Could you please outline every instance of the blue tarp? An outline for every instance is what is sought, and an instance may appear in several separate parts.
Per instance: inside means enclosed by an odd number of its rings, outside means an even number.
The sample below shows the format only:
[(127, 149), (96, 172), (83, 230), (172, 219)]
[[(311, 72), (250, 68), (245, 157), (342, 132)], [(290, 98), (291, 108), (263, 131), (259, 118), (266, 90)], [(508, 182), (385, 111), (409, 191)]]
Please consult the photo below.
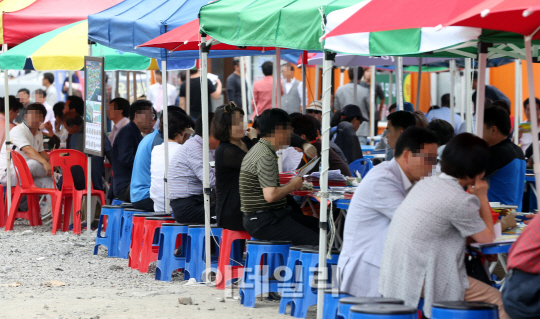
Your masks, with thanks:
[[(199, 51), (177, 51), (170, 53), (165, 49), (145, 47), (135, 49), (135, 47), (188, 22), (197, 19), (200, 8), (204, 5), (208, 4), (209, 0), (126, 0), (114, 6), (97, 14), (90, 15), (88, 19), (89, 27), (89, 39), (106, 46), (124, 51), (131, 52), (158, 59), (165, 59), (170, 63), (174, 60), (199, 59)], [(269, 51), (233, 50), (211, 50), (208, 58), (217, 58), (243, 56), (266, 55), (275, 54), (275, 51)], [(290, 49), (286, 53), (293, 53)]]

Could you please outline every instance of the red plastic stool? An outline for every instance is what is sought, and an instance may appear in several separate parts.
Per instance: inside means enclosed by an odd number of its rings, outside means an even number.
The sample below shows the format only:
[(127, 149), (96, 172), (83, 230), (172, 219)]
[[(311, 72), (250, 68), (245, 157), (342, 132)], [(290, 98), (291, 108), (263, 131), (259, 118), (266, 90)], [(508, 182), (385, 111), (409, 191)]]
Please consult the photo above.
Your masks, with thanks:
[(144, 228), (144, 232), (138, 268), (141, 273), (148, 273), (149, 264), (154, 261), (157, 261), (159, 250), (159, 239), (161, 224), (166, 223), (173, 223), (177, 221), (171, 217), (145, 217), (143, 228)]
[(130, 248), (129, 258), (128, 263), (129, 267), (133, 269), (138, 269), (140, 256), (143, 242), (144, 228), (144, 222), (146, 217), (171, 217), (171, 214), (159, 213), (142, 213), (138, 214), (133, 214), (133, 221), (132, 238)]
[[(235, 231), (223, 229), (222, 233), (218, 263), (218, 271), (216, 279), (216, 288), (221, 290), (225, 289), (226, 283), (232, 279), (241, 278), (243, 275), (244, 265), (238, 264), (239, 262), (243, 262), (242, 258), (242, 252), (238, 251), (236, 252), (234, 260), (231, 260), (231, 251), (235, 240), (250, 240), (251, 236), (245, 231)], [(233, 265), (230, 265), (232, 261)]]

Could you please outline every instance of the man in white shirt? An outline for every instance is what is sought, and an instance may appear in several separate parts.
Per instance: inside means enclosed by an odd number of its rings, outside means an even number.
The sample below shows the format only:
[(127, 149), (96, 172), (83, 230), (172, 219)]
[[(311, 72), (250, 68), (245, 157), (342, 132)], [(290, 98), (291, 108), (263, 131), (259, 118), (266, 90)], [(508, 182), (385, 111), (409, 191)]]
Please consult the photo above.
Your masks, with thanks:
[[(33, 178), (36, 186), (40, 188), (53, 188), (52, 171), (48, 155), (44, 150), (43, 143), (43, 135), (39, 128), (43, 122), (46, 112), (45, 108), (41, 104), (35, 103), (27, 106), (27, 112), (24, 117), (25, 121), (21, 124), (14, 127), (10, 132), (10, 137), (12, 141), (12, 149), (16, 151), (24, 157)], [(4, 187), (7, 183), (7, 173), (6, 158), (7, 152), (6, 148), (1, 148), (0, 155), (0, 181)], [(11, 183), (14, 187), (17, 182), (15, 171), (12, 163), (11, 168)]]
[[(303, 97), (302, 92), (302, 82), (295, 79), (294, 76), (295, 67), (290, 63), (288, 63), (283, 66), (282, 71), (283, 78), (282, 82), (284, 93), (281, 97), (281, 108), (290, 114), (293, 113), (300, 112)], [(307, 93), (306, 98), (307, 100)]]
[(342, 249), (338, 263), (340, 269), (341, 279), (340, 289), (356, 297), (379, 297), (379, 275), (385, 240), (389, 225), (396, 210), (415, 183), (432, 172), (437, 162), (437, 136), (432, 132), (426, 129), (417, 127), (409, 127), (399, 136), (395, 149), (395, 157), (390, 161), (386, 161), (373, 168), (365, 177), (352, 198), (345, 223)]
[[(450, 106), (450, 94), (444, 94), (441, 98), (441, 108), (435, 109), (431, 109), (425, 117), (430, 121), (434, 119), (441, 119), (446, 121), (451, 124), (452, 124), (451, 120), (452, 116)], [(457, 114), (454, 113), (454, 126), (455, 134), (458, 134), (462, 123), (461, 117)]]
[(34, 91), (35, 102), (41, 104), (45, 107), (46, 111), (46, 115), (44, 119), (44, 123), (50, 122), (52, 125), (54, 131), (55, 123), (55, 118), (53, 109), (53, 105), (50, 105), (47, 101), (47, 92), (41, 89), (38, 89)]
[[(163, 108), (163, 101), (162, 78), (162, 72), (156, 69), (155, 74), (156, 83), (150, 86), (148, 93), (148, 98), (152, 103), (157, 112), (160, 112)], [(175, 101), (178, 94), (177, 90), (172, 84), (167, 84), (167, 97), (166, 106), (171, 105), (175, 105)]]
[[(151, 153), (151, 162), (150, 169), (151, 175), (150, 198), (153, 200), (155, 212), (161, 212), (165, 211), (165, 200), (166, 198), (164, 176), (165, 167), (164, 163), (165, 153), (165, 144), (155, 145)], [(191, 118), (180, 110), (168, 113), (169, 122), (168, 131), (169, 135), (168, 144), (168, 156), (170, 161), (184, 142), (187, 141), (194, 132), (193, 127), (194, 129), (195, 124)], [(159, 135), (163, 135), (163, 121), (160, 121)]]
[(56, 103), (58, 102), (58, 96), (56, 87), (53, 84), (55, 79), (53, 74), (48, 72), (43, 75), (42, 84), (46, 89), (46, 99), (48, 104), (52, 106)]
[(114, 125), (108, 137), (112, 147), (114, 143), (116, 136), (122, 127), (129, 123), (129, 112), (130, 104), (126, 99), (122, 98), (114, 98), (110, 103), (109, 108), (107, 108), (107, 115), (109, 119), (113, 121)]

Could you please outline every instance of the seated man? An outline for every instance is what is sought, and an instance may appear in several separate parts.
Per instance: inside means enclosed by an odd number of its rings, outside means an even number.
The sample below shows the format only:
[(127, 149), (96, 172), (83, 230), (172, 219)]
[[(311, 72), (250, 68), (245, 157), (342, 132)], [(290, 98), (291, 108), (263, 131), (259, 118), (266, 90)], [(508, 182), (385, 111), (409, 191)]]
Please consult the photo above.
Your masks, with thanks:
[[(54, 122), (49, 121), (44, 123), (43, 127), (46, 129), (42, 133), (50, 138), (48, 143), (49, 149), (69, 148), (69, 144), (68, 137), (72, 137), (66, 129), (65, 124), (63, 118), (64, 115), (63, 110), (65, 106), (65, 102), (57, 102), (53, 107), (53, 109), (55, 120)], [(75, 114), (75, 112), (70, 112)]]
[[(20, 103), (18, 99), (13, 96), (9, 96), (9, 112), (7, 121), (9, 124), (10, 130), (15, 126), (13, 122), (18, 115), (19, 109), (23, 108), (22, 103)], [(4, 148), (5, 136), (5, 132), (6, 118), (5, 111), (4, 98), (0, 98), (0, 145)]]
[[(151, 162), (150, 166), (151, 182), (149, 192), (150, 198), (153, 202), (153, 211), (158, 212), (162, 212), (166, 211), (165, 202), (165, 184), (164, 177), (165, 167), (164, 163), (165, 153), (165, 143), (155, 146), (151, 152)], [(194, 132), (195, 125), (191, 117), (182, 112), (177, 106), (175, 111), (169, 110), (168, 117), (169, 121), (168, 128), (168, 149), (169, 165), (171, 164), (171, 160), (178, 150), (190, 137)], [(160, 119), (160, 123), (159, 134), (163, 136), (163, 114)]]
[[(138, 146), (133, 165), (133, 170), (130, 191), (131, 201), (133, 204), (134, 208), (144, 210), (150, 212), (154, 212), (154, 203), (150, 197), (151, 175), (150, 169), (151, 161), (151, 152), (155, 146), (163, 144), (163, 137), (160, 131), (156, 129), (152, 132), (144, 137)], [(168, 106), (168, 112), (185, 112), (176, 106)]]
[(355, 141), (356, 134), (362, 123), (366, 122), (369, 120), (363, 116), (359, 107), (352, 104), (348, 104), (341, 110), (339, 123), (336, 130), (331, 135), (331, 141), (335, 143), (343, 152), (349, 164), (363, 157), (362, 149), (359, 142)]
[[(35, 185), (40, 188), (53, 188), (52, 170), (49, 161), (49, 157), (43, 146), (43, 135), (39, 128), (43, 122), (47, 112), (44, 106), (38, 103), (29, 105), (22, 124), (16, 126), (10, 130), (10, 138), (12, 142), (11, 148), (23, 156), (33, 177)], [(5, 147), (2, 147), (0, 153), (0, 172), (1, 170), (0, 180), (3, 185), (7, 185), (7, 178), (6, 159), (7, 151)], [(15, 186), (17, 182), (15, 171), (12, 163), (11, 170), (11, 185)]]
[(150, 101), (144, 100), (138, 100), (131, 105), (130, 110), (130, 122), (119, 131), (116, 137), (112, 150), (113, 188), (113, 194), (116, 199), (129, 202), (129, 189), (131, 181), (133, 169), (133, 165), (138, 146), (143, 137), (141, 132), (146, 130), (151, 126), (152, 116), (152, 105)]
[[(321, 142), (318, 135), (318, 124), (315, 119), (307, 115), (298, 115), (293, 118), (291, 123), (294, 133), (303, 139), (310, 142), (317, 150), (317, 156), (321, 157), (321, 148), (322, 150)], [(352, 176), (348, 166), (331, 147), (329, 150), (329, 170), (340, 170), (343, 175), (348, 176)], [(308, 161), (306, 157), (303, 157), (300, 163), (299, 167), (305, 165)], [(319, 170), (316, 166), (310, 173)]]
[[(518, 194), (515, 190), (518, 186), (519, 179), (516, 179), (517, 176), (524, 176), (525, 172), (525, 165), (520, 166), (518, 162), (514, 163), (515, 167), (502, 170), (508, 165), (514, 162), (516, 159), (524, 162), (525, 157), (521, 148), (513, 143), (508, 137), (511, 127), (509, 114), (503, 109), (499, 107), (491, 107), (485, 110), (484, 117), (484, 122), (483, 139), (487, 142), (490, 147), (490, 153), (489, 160), (486, 167), (485, 178), (490, 185), (488, 195), (490, 201), (499, 202), (510, 205), (521, 205), (522, 194)], [(524, 171), (515, 171), (521, 167)]]
[(540, 265), (537, 260), (540, 260), (540, 217), (536, 216), (528, 225), (520, 236), (513, 245), (508, 256), (508, 260), (507, 267), (509, 271), (509, 275), (506, 280), (505, 288), (503, 291), (503, 302), (506, 313), (512, 318), (519, 319), (537, 318), (540, 311)]
[(244, 214), (243, 224), (247, 232), (255, 238), (262, 240), (284, 240), (291, 241), (295, 245), (317, 245), (319, 241), (318, 219), (303, 215), (297, 206), (289, 206), (287, 198), (288, 194), (302, 187), (302, 177), (295, 177), (286, 185), (280, 185), (276, 151), (285, 148), (290, 144), (291, 135), (290, 116), (282, 109), (271, 109), (263, 112), (257, 120), (261, 138), (248, 152), (244, 158), (241, 167), (239, 181), (239, 188), (241, 203), (241, 210)]
[(344, 227), (343, 245), (338, 264), (342, 276), (340, 289), (357, 297), (379, 297), (379, 276), (386, 235), (393, 215), (415, 183), (432, 172), (437, 161), (437, 136), (432, 132), (424, 128), (410, 127), (400, 135), (395, 146), (395, 157), (390, 161), (386, 161), (374, 167), (361, 182), (351, 201)]
[(63, 114), (70, 112), (75, 112), (81, 116), (84, 116), (85, 108), (84, 100), (81, 97), (73, 95), (72, 96), (68, 96), (64, 106)]
[[(202, 116), (199, 116), (196, 123), (195, 134), (178, 149), (172, 158), (167, 177), (168, 181), (169, 198), (175, 220), (180, 223), (191, 223), (204, 224), (205, 218), (203, 187), (203, 161)], [(215, 150), (220, 142), (214, 138), (211, 131), (209, 138), (210, 150)], [(211, 188), (215, 187), (215, 171), (211, 167), (209, 178)], [(211, 216), (215, 216), (215, 204), (213, 201), (210, 206), (211, 212)], [(209, 113), (209, 123), (212, 123), (214, 113)]]
[(109, 107), (107, 109), (107, 116), (114, 124), (108, 138), (111, 144), (114, 145), (114, 141), (120, 129), (124, 126), (129, 123), (129, 110), (130, 106), (128, 100), (119, 97), (111, 100)]
[(416, 126), (416, 118), (411, 112), (407, 111), (396, 111), (388, 115), (387, 120), (387, 130), (386, 139), (387, 145), (385, 161), (391, 160), (394, 156), (394, 151), (397, 141), (399, 137), (408, 127), (412, 126)]

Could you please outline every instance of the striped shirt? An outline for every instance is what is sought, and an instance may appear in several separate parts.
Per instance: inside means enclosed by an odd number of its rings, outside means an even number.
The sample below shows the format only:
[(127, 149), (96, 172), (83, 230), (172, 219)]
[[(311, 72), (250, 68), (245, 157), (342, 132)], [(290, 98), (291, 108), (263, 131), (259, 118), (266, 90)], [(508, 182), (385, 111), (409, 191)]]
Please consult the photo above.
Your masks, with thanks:
[(275, 202), (269, 203), (264, 199), (263, 188), (270, 187), (280, 187), (278, 166), (277, 161), (277, 156), (271, 145), (265, 139), (261, 138), (258, 143), (253, 146), (248, 152), (244, 158), (242, 163), (239, 180), (239, 186), (242, 212), (249, 213), (262, 210), (268, 210), (281, 209), (285, 207), (287, 203), (285, 198)]
[[(168, 198), (172, 200), (179, 198), (186, 198), (191, 196), (203, 194), (203, 141), (200, 136), (194, 135), (180, 147), (171, 159), (169, 169), (167, 176), (168, 182)], [(210, 187), (215, 187), (215, 178), (214, 169), (210, 167)]]

